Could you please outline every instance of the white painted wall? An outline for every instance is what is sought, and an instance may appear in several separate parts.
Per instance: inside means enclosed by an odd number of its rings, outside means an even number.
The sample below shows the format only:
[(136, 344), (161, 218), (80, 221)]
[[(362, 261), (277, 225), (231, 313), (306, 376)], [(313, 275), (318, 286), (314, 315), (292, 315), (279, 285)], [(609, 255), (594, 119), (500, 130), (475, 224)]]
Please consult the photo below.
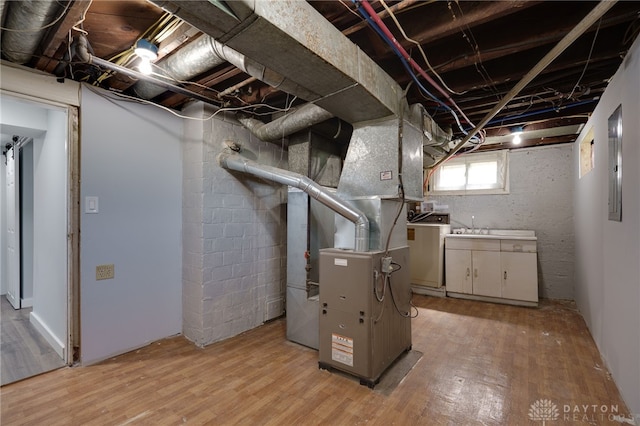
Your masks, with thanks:
[(63, 358), (66, 349), (68, 280), (67, 275), (67, 180), (68, 172), (67, 149), (67, 111), (60, 109), (47, 109), (47, 131), (44, 136), (33, 140), (34, 205), (33, 226), (33, 309), (29, 319)]
[[(81, 214), (81, 357), (83, 364), (88, 364), (181, 332), (181, 255), (182, 162), (181, 157), (182, 120), (161, 109), (113, 99), (108, 101), (83, 86), (81, 109), (81, 197), (99, 196), (99, 214)], [(96, 281), (95, 276), (96, 265), (115, 264), (115, 279)]]
[(523, 229), (534, 230), (537, 236), (539, 293), (541, 297), (556, 299), (574, 299), (574, 269), (573, 182), (573, 144), (563, 144), (552, 146), (512, 150), (509, 154), (510, 193), (502, 195), (477, 195), (429, 196), (429, 199), (449, 206), (453, 227), (471, 227), (471, 215), (475, 216), (475, 227), (499, 229)]
[[(183, 202), (184, 236), (183, 243), (185, 248), (183, 277), (184, 335), (199, 345), (206, 345), (253, 328), (282, 313), (286, 274), (286, 187), (222, 169), (215, 157), (225, 148), (225, 141), (234, 141), (242, 147), (241, 154), (255, 161), (273, 166), (287, 167), (287, 156), (279, 145), (263, 142), (254, 137), (232, 117), (221, 114), (214, 119), (203, 122), (190, 121), (185, 125), (184, 150), (184, 185)], [(195, 117), (207, 117), (212, 113), (200, 103), (189, 108), (188, 113)]]
[[(637, 39), (600, 100), (581, 136), (593, 127), (594, 132), (595, 165), (593, 171), (578, 179), (579, 161), (579, 150), (576, 145), (574, 160), (575, 180), (576, 276), (576, 301), (620, 391), (631, 411), (640, 419), (640, 177), (640, 39)], [(622, 105), (623, 126), (622, 193), (622, 222), (608, 221), (608, 143), (607, 122), (609, 117), (620, 104)]]

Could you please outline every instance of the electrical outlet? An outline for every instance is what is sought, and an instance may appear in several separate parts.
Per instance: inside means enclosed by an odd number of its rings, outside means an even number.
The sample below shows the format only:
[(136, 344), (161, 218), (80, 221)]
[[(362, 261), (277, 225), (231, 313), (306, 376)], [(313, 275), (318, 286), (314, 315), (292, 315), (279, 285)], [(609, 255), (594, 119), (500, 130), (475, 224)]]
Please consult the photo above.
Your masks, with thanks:
[(381, 269), (382, 273), (389, 273), (393, 272), (392, 261), (392, 257), (388, 256), (386, 257), (382, 257), (381, 262)]
[(107, 264), (105, 265), (98, 265), (96, 268), (96, 280), (114, 279), (114, 264)]

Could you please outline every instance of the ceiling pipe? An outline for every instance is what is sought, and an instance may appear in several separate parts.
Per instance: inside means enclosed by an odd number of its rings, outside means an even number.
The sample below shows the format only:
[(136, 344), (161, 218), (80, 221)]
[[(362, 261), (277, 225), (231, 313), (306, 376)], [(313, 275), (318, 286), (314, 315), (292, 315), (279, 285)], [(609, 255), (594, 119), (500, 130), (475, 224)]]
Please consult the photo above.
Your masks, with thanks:
[(239, 115), (238, 119), (248, 130), (261, 140), (270, 142), (277, 141), (287, 136), (310, 127), (333, 117), (331, 113), (322, 108), (311, 103), (307, 103), (294, 111), (266, 124), (259, 120), (248, 116), (243, 117)]
[(242, 88), (258, 80), (256, 77), (249, 77), (249, 78), (242, 81), (218, 93), (218, 98), (222, 98), (225, 96), (232, 94)]
[[(283, 76), (253, 61), (231, 48), (205, 34), (196, 40), (169, 57), (157, 65), (168, 76), (154, 79), (145, 78), (134, 86), (135, 93), (146, 99), (152, 99), (166, 90), (173, 90), (174, 85), (168, 81), (181, 81), (190, 79), (211, 69), (227, 61), (252, 77), (244, 82), (260, 80), (273, 87), (284, 91), (297, 93), (302, 89)], [(257, 137), (265, 141), (274, 141), (333, 117), (333, 114), (314, 104), (307, 104), (292, 113), (266, 124), (259, 120), (248, 117), (240, 117), (239, 121)], [(127, 69), (126, 74), (131, 75), (131, 70)], [(163, 85), (159, 85), (157, 81), (164, 81)], [(164, 78), (172, 79), (165, 82)], [(99, 58), (93, 58), (94, 63)]]
[[(154, 71), (159, 70), (157, 78), (174, 84), (181, 81), (189, 80), (226, 62), (225, 59), (216, 54), (215, 40), (206, 35), (203, 35), (192, 42), (180, 49), (174, 54), (154, 65)], [(141, 97), (147, 99), (151, 99), (163, 93), (166, 89), (163, 87), (144, 80), (134, 84), (133, 90)]]
[(550, 63), (573, 43), (578, 38), (585, 32), (612, 7), (616, 4), (617, 0), (603, 0), (581, 21), (548, 53), (527, 73), (477, 125), (474, 129), (470, 132), (443, 157), (433, 164), (430, 168), (435, 169), (456, 154), (468, 141), (482, 130), (486, 124), (506, 106), (520, 91), (546, 68)]
[(95, 65), (112, 70), (135, 79), (142, 80), (147, 80), (165, 89), (194, 99), (199, 100), (218, 108), (218, 103), (212, 99), (189, 90), (138, 72), (134, 70), (121, 66), (92, 55), (88, 49), (88, 41), (84, 35), (79, 35), (74, 41), (74, 47), (77, 57), (82, 61), (86, 63)]
[(8, 9), (4, 6), (6, 6), (6, 0), (0, 0), (0, 26), (3, 27), (4, 27), (4, 15), (5, 9)]
[(365, 252), (369, 250), (369, 238), (370, 226), (369, 221), (365, 214), (337, 196), (329, 192), (309, 178), (300, 174), (253, 162), (236, 154), (223, 153), (218, 155), (218, 161), (221, 167), (237, 171), (278, 183), (298, 188), (335, 212), (355, 224), (355, 240), (354, 251), (359, 252)]
[(5, 57), (12, 62), (19, 64), (24, 64), (30, 61), (40, 42), (47, 28), (45, 27), (60, 13), (61, 7), (58, 1), (52, 0), (40, 0), (38, 1), (13, 1), (3, 5), (3, 9), (7, 8), (2, 34), (2, 52)]

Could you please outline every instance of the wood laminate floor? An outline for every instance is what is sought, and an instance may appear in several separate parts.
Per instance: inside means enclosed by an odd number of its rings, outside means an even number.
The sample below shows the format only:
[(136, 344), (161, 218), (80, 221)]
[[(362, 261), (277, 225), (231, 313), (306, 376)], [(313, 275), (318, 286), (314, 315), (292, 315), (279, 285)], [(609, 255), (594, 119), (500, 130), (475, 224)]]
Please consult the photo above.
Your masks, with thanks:
[(317, 369), (317, 351), (286, 341), (285, 320), (277, 320), (235, 337), (200, 349), (181, 337), (170, 338), (92, 366), (65, 368), (0, 388), (2, 425), (179, 425), (183, 424), (300, 425), (312, 424), (345, 425), (365, 424), (388, 425), (508, 425), (543, 424), (541, 417), (547, 425), (570, 424), (621, 424), (611, 416), (629, 416), (628, 411), (598, 352), (582, 318), (570, 303), (545, 302), (539, 309), (508, 306), (473, 301), (413, 296), (420, 315), (412, 321), (413, 349), (423, 354), (414, 367), (392, 391), (384, 393), (369, 389), (351, 378)]
[(0, 384), (3, 385), (65, 366), (64, 362), (37, 330), (30, 324), (29, 315), (32, 309), (27, 307), (16, 311), (2, 295), (0, 303), (0, 365)]

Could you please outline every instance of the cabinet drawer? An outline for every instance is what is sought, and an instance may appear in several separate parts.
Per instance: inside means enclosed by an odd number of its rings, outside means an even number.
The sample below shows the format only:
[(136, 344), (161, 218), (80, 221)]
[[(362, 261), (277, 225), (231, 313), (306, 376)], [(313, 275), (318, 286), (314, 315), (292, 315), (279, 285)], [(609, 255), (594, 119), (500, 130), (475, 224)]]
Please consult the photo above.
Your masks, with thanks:
[(500, 246), (500, 250), (504, 252), (517, 252), (536, 253), (536, 241), (526, 240), (501, 240)]
[(445, 243), (445, 249), (473, 250), (500, 251), (501, 246), (500, 244), (500, 240), (496, 239), (472, 238), (446, 238)]

